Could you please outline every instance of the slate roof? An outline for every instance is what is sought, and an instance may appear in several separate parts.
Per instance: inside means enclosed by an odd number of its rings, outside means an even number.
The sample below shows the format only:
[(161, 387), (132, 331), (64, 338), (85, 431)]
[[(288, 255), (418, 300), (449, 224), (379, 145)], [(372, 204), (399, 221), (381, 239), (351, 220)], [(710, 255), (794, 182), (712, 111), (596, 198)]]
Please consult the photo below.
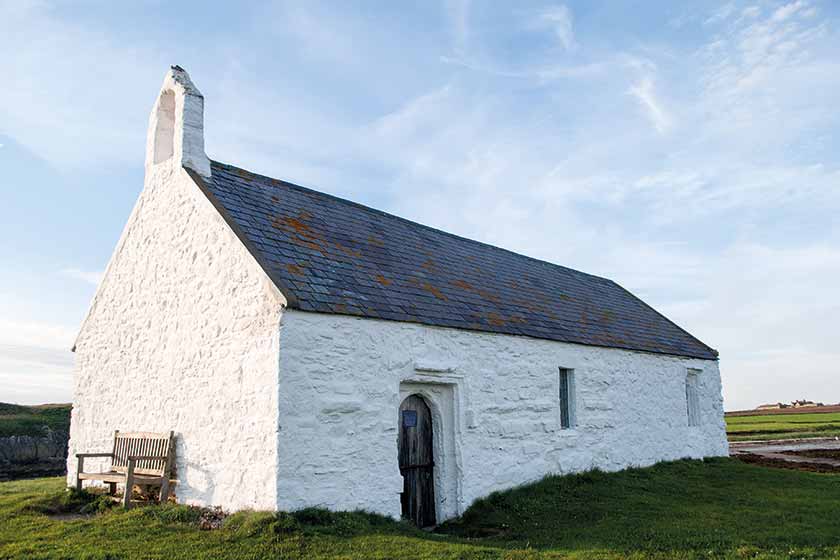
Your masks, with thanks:
[(290, 307), (304, 311), (342, 314), (504, 334), (715, 360), (718, 354), (613, 281), (456, 236), (342, 199), (212, 161), (212, 180), (203, 182), (197, 174), (191, 173), (210, 199), (286, 297)]

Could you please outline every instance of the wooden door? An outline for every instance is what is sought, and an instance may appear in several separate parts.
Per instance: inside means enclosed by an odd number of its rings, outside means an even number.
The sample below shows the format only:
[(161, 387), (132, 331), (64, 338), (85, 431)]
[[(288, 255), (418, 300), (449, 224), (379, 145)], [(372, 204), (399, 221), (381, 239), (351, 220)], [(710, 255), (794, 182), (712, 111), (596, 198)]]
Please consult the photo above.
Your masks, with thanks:
[(409, 519), (421, 528), (436, 525), (434, 486), (433, 427), (430, 409), (422, 397), (412, 394), (401, 403), (399, 417), (399, 467), (404, 480), (404, 488), (401, 496), (403, 517)]

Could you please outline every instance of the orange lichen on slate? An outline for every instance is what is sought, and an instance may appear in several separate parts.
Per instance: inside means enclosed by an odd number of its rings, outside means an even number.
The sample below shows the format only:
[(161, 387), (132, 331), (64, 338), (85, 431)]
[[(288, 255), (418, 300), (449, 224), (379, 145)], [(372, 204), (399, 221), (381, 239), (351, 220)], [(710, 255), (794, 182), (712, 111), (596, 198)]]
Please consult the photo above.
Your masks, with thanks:
[(428, 258), (420, 267), (430, 272), (434, 272), (436, 268), (436, 266), (434, 262), (431, 258)]
[(368, 237), (368, 243), (375, 246), (382, 247), (385, 245), (384, 241), (372, 235)]
[(475, 291), (474, 287), (466, 281), (458, 279), (460, 280), (458, 280), (452, 281), (451, 284), (455, 286), (471, 292)]
[(286, 264), (286, 267), (289, 272), (296, 275), (304, 275), (304, 271), (301, 267), (296, 264), (292, 263), (288, 263), (290, 264)]
[(381, 285), (385, 286), (389, 286), (392, 282), (392, 281), (388, 279), (381, 274), (378, 274), (375, 278)]
[(289, 216), (277, 216), (272, 219), (272, 227), (279, 230), (295, 234), (289, 236), (289, 242), (321, 252), (325, 256), (330, 253), (326, 248), (326, 243), (320, 235), (312, 230), (303, 220), (312, 217), (309, 213), (303, 212), (296, 218)]
[(584, 325), (588, 325), (589, 321), (588, 314), (586, 310), (583, 310), (580, 315), (580, 323)]
[(494, 294), (474, 287), (466, 281), (458, 279), (449, 283), (464, 290), (478, 295), (482, 298), (490, 301), (496, 303), (500, 302), (500, 298)]
[(423, 289), (433, 294), (437, 298), (443, 300), (448, 300), (448, 298), (437, 288), (428, 283), (423, 283)]
[(511, 302), (518, 306), (529, 310), (530, 312), (535, 313), (537, 312), (546, 313), (546, 309), (544, 307), (537, 304), (529, 300), (521, 299), (516, 299)]
[(311, 235), (309, 226), (301, 221), (295, 218), (291, 217), (286, 217), (282, 219), (284, 223), (291, 227), (293, 229), (299, 234), (304, 235)]
[(498, 314), (493, 312), (487, 313), (487, 318), (489, 323), (494, 326), (504, 326), (506, 322)]
[(338, 242), (334, 242), (334, 245), (343, 252), (349, 256), (359, 258), (362, 256), (361, 252), (356, 250), (351, 249), (344, 246)]
[(500, 300), (500, 298), (494, 294), (479, 289), (478, 293), (482, 298), (491, 301), (497, 304)]

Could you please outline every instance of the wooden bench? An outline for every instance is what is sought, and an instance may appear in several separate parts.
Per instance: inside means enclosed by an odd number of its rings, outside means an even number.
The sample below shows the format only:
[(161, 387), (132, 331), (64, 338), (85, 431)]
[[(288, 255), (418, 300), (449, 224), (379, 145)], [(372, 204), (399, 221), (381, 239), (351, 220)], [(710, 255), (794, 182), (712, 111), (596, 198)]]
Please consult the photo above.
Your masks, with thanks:
[[(76, 489), (81, 490), (83, 480), (99, 481), (109, 483), (109, 493), (113, 496), (116, 492), (116, 485), (122, 482), (125, 486), (123, 505), (130, 509), (133, 486), (160, 486), (160, 504), (168, 501), (171, 483), (176, 481), (171, 480), (174, 451), (174, 432), (164, 433), (140, 432), (125, 432), (115, 431), (113, 450), (109, 453), (77, 453), (77, 468)], [(111, 458), (110, 470), (106, 472), (90, 473), (83, 472), (85, 458)]]

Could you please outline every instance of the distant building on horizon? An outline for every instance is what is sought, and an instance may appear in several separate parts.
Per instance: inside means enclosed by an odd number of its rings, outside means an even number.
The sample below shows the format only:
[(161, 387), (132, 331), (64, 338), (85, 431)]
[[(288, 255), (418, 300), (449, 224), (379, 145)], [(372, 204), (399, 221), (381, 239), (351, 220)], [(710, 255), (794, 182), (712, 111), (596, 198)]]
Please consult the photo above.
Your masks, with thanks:
[(784, 404), (780, 402), (776, 403), (772, 403), (759, 405), (755, 410), (763, 410), (782, 409), (788, 406)]
[(821, 402), (817, 402), (801, 399), (803, 400), (794, 400), (789, 404), (780, 402), (774, 403), (763, 404), (756, 407), (756, 410), (768, 410), (792, 408), (808, 408), (821, 407), (826, 406)]

